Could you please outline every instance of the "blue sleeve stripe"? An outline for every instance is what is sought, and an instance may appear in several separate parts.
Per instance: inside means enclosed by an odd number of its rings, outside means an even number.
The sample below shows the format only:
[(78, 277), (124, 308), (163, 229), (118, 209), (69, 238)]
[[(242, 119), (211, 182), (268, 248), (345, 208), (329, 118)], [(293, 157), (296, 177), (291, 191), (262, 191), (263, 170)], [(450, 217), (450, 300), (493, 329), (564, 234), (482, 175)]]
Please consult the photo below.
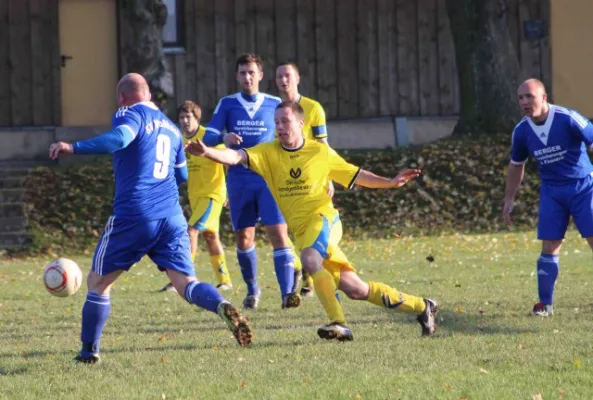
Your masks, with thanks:
[(206, 131), (208, 131), (212, 132), (218, 135), (220, 135), (220, 130), (214, 128), (208, 127), (207, 126)]
[(312, 127), (312, 129), (314, 136), (327, 135), (327, 130), (326, 125), (322, 125), (318, 126)]
[(182, 162), (173, 166), (176, 168), (181, 168), (187, 165), (187, 162), (185, 161)]
[(582, 116), (577, 113), (573, 111), (573, 112), (570, 113), (571, 118), (578, 124), (581, 129), (583, 129), (587, 126), (588, 122), (588, 121), (583, 118)]

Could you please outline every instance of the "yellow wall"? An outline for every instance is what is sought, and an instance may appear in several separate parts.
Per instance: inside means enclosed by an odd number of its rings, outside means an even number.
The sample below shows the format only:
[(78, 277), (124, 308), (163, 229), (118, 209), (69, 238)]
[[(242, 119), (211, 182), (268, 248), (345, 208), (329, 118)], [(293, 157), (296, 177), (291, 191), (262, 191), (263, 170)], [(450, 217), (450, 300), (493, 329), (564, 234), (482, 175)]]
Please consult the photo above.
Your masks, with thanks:
[(61, 54), (73, 56), (61, 70), (62, 126), (92, 126), (109, 125), (113, 114), (117, 107), (115, 89), (118, 78), (116, 0), (59, 0), (60, 46)]
[(573, 108), (589, 118), (593, 117), (593, 80), (591, 76), (593, 72), (593, 0), (551, 0), (550, 21), (552, 68), (553, 101), (558, 104)]

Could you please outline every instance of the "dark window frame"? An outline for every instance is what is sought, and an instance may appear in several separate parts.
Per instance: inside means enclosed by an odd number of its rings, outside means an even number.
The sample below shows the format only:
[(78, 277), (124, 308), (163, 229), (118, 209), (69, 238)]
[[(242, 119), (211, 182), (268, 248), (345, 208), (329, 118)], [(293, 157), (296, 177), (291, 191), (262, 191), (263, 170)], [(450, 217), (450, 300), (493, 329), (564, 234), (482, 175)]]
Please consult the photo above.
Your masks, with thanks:
[[(175, 17), (176, 41), (165, 41), (163, 37), (163, 49), (164, 53), (169, 54), (185, 54), (185, 45), (186, 41), (185, 32), (185, 25), (184, 0), (173, 0), (175, 5)], [(166, 2), (164, 1), (164, 2), (166, 6)]]

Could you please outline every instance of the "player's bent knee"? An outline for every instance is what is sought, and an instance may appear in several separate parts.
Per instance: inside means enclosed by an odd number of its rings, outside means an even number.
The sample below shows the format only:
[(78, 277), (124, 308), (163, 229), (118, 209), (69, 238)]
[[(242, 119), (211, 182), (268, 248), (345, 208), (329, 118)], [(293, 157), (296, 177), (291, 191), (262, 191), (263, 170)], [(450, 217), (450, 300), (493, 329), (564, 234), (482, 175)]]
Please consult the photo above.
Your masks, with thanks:
[(236, 232), (236, 243), (238, 248), (242, 250), (246, 250), (254, 245), (255, 237), (255, 228), (246, 228), (240, 230)]
[(559, 252), (563, 242), (562, 240), (543, 240), (542, 243), (542, 252), (545, 254), (556, 254)]
[(301, 253), (301, 261), (304, 271), (310, 275), (312, 275), (317, 272), (323, 268), (323, 258), (320, 253), (316, 250), (312, 248), (304, 248)]
[(123, 271), (115, 271), (103, 276), (99, 275), (92, 271), (90, 271), (87, 277), (87, 282), (88, 290), (102, 295), (107, 295), (110, 291), (113, 284), (117, 278)]
[(192, 282), (198, 280), (193, 276), (188, 276), (178, 271), (168, 269), (166, 272), (171, 282), (179, 295), (183, 298), (185, 298), (185, 290), (188, 284)]
[(288, 238), (288, 233), (287, 228), (285, 224), (280, 224), (276, 225), (272, 225), (266, 226), (266, 231), (269, 239), (272, 245), (275, 249), (288, 247), (290, 246), (290, 242)]
[(218, 240), (218, 234), (213, 232), (207, 231), (206, 231), (202, 233), (202, 236), (205, 242), (210, 245), (211, 244), (216, 244), (216, 243)]

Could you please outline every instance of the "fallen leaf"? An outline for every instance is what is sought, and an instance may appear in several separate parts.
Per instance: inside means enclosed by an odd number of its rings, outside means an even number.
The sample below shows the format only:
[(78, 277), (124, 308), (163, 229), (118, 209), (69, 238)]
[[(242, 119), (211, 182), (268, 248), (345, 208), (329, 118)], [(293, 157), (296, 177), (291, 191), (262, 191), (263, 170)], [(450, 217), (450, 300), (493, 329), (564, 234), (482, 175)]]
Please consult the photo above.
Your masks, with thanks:
[(543, 400), (542, 394), (540, 393), (538, 393), (532, 396), (532, 400)]
[(247, 386), (247, 383), (244, 379), (242, 382), (241, 380), (241, 386), (244, 390)]
[(574, 366), (578, 368), (579, 368), (583, 365), (582, 364), (581, 360), (576, 359), (578, 360), (573, 360), (572, 359), (571, 364)]
[(485, 374), (489, 374), (490, 373), (486, 370), (482, 368), (479, 369), (480, 372)]
[(171, 361), (170, 358), (166, 357), (161, 357), (160, 360), (161, 362), (166, 363), (170, 362)]
[(167, 341), (167, 337), (165, 336), (163, 336), (159, 338), (159, 342), (164, 343)]
[(459, 305), (459, 306), (456, 307), (455, 312), (459, 313), (463, 313), (464, 311), (463, 307)]

